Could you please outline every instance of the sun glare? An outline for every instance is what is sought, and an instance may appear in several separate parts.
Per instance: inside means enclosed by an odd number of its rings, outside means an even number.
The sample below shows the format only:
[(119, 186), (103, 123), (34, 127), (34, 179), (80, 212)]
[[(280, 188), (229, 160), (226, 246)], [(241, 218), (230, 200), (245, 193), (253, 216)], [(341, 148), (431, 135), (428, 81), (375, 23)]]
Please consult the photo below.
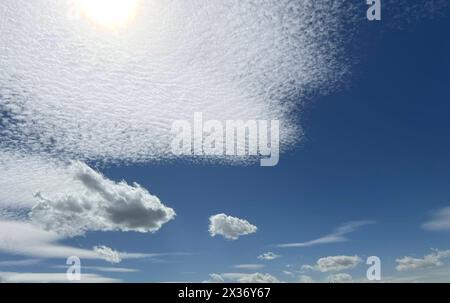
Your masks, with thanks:
[(101, 26), (112, 28), (120, 27), (125, 25), (135, 16), (139, 0), (78, 0), (77, 2), (79, 11), (83, 16), (88, 18), (95, 23)]

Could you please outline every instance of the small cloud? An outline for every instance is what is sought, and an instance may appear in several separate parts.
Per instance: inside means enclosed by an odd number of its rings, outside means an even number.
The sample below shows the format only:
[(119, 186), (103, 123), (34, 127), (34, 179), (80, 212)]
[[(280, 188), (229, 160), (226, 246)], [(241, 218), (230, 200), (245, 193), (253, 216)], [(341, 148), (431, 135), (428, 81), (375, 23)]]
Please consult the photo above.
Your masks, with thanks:
[(361, 259), (358, 255), (352, 256), (345, 256), (331, 256), (318, 259), (315, 265), (303, 265), (302, 268), (303, 271), (309, 270), (313, 270), (323, 272), (336, 272), (340, 271), (354, 268), (363, 261)]
[(111, 263), (120, 263), (122, 260), (118, 252), (108, 247), (102, 245), (100, 246), (95, 246), (93, 249), (97, 254), (107, 261)]
[(237, 240), (241, 236), (251, 234), (257, 232), (257, 227), (251, 224), (246, 220), (230, 216), (223, 214), (217, 214), (209, 218), (210, 221), (209, 230), (210, 235), (213, 237), (217, 235), (221, 235), (227, 239), (232, 240)]
[(294, 277), (295, 275), (293, 272), (285, 270), (281, 271), (284, 273), (282, 274), (286, 274), (285, 275)]
[(285, 248), (297, 248), (308, 247), (325, 244), (344, 242), (348, 241), (347, 234), (352, 233), (356, 231), (360, 228), (367, 225), (376, 223), (373, 221), (352, 221), (354, 222), (349, 222), (339, 226), (336, 230), (331, 233), (316, 239), (305, 242), (293, 243), (279, 244), (278, 247)]
[(210, 274), (211, 280), (204, 282), (217, 283), (223, 283), (227, 282), (232, 283), (281, 283), (278, 279), (273, 276), (269, 274), (257, 273), (248, 274), (242, 273), (214, 273)]
[(329, 276), (328, 275), (328, 279), (329, 283), (349, 283), (353, 282), (353, 278), (350, 274), (342, 273), (336, 273), (338, 274), (333, 274)]
[(297, 282), (302, 283), (314, 283), (314, 280), (309, 276), (305, 275), (301, 275), (299, 278), (299, 281)]
[(263, 260), (268, 260), (268, 261), (276, 259), (282, 256), (276, 254), (272, 252), (267, 252), (265, 253), (264, 253), (258, 256), (258, 259)]
[(240, 264), (232, 266), (237, 269), (254, 270), (256, 270), (264, 268), (266, 266), (263, 264)]
[(450, 257), (450, 250), (440, 251), (436, 249), (433, 253), (426, 255), (422, 258), (416, 258), (408, 256), (403, 257), (396, 260), (397, 264), (396, 269), (398, 271), (405, 271), (412, 270), (429, 268), (442, 266), (443, 264), (442, 259)]
[(445, 207), (434, 212), (432, 215), (431, 219), (423, 224), (422, 225), (423, 228), (427, 230), (434, 231), (450, 231), (450, 207)]

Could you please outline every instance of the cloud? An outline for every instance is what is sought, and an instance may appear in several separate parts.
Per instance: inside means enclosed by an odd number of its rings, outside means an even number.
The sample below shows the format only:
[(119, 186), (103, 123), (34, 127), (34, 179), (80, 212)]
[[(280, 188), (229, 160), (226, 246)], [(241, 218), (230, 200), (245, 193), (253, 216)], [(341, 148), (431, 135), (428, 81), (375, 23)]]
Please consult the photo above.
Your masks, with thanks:
[[(5, 149), (38, 152), (65, 159), (139, 162), (171, 158), (170, 145), (172, 137), (169, 131), (172, 121), (192, 118), (194, 112), (201, 111), (210, 119), (240, 119), (244, 120), (277, 119), (282, 122), (282, 144), (289, 146), (301, 136), (290, 108), (301, 105), (302, 96), (312, 92), (332, 90), (348, 72), (347, 62), (342, 58), (343, 40), (348, 34), (340, 31), (348, 21), (347, 14), (350, 5), (326, 5), (320, 1), (271, 0), (260, 3), (233, 0), (208, 2), (193, 0), (178, 0), (161, 3), (140, 1), (137, 18), (130, 27), (120, 31), (120, 40), (116, 33), (100, 29), (83, 19), (68, 17), (70, 1), (47, 1), (3, 0), (0, 6), (2, 60), (0, 60), (0, 91), (2, 119), (1, 144)], [(34, 12), (32, 19), (29, 12)]]
[(272, 252), (266, 252), (268, 253), (264, 253), (258, 256), (258, 259), (263, 260), (268, 260), (268, 261), (276, 259), (282, 256), (276, 254)]
[(315, 265), (303, 265), (301, 270), (313, 270), (323, 272), (330, 272), (334, 271), (336, 272), (348, 269), (352, 269), (359, 265), (362, 261), (360, 257), (356, 255), (352, 256), (347, 256), (341, 255), (343, 256), (331, 256), (318, 259)]
[(51, 193), (64, 193), (68, 195), (77, 193), (83, 190), (84, 187), (82, 183), (74, 179), (73, 171), (69, 169), (66, 162), (54, 160), (44, 156), (34, 155), (27, 153), (9, 152), (0, 150), (0, 169), (5, 177), (0, 179), (0, 209), (3, 208), (0, 214), (10, 217), (15, 215), (14, 211), (28, 210), (36, 204), (35, 194), (38, 192)]
[[(141, 271), (137, 269), (136, 269), (120, 267), (114, 267), (94, 266), (89, 266), (83, 265), (82, 268), (83, 272), (84, 271), (88, 270), (101, 272), (118, 273), (135, 273)], [(53, 268), (63, 269), (67, 270), (67, 266), (63, 266), (57, 265), (59, 266), (54, 266)]]
[(20, 267), (25, 266), (23, 267), (35, 265), (41, 262), (41, 260), (39, 259), (25, 259), (23, 260), (13, 260), (1, 261), (0, 263), (0, 267)]
[(209, 230), (210, 235), (213, 237), (217, 235), (221, 235), (227, 239), (232, 240), (237, 240), (241, 236), (251, 234), (257, 232), (257, 227), (249, 223), (247, 220), (241, 219), (223, 214), (217, 214), (209, 218), (210, 221)]
[(232, 266), (237, 269), (254, 270), (256, 270), (264, 268), (266, 266), (263, 264), (240, 264)]
[(137, 269), (128, 268), (118, 267), (111, 267), (93, 266), (83, 266), (83, 270), (90, 270), (103, 272), (118, 273), (135, 273), (140, 271)]
[(298, 282), (301, 283), (314, 283), (314, 280), (309, 276), (305, 275), (301, 275), (300, 277), (299, 275), (299, 279)]
[(331, 283), (349, 283), (353, 282), (353, 278), (350, 274), (342, 273), (336, 273), (338, 274), (333, 274), (329, 276), (328, 277), (328, 281)]
[(120, 263), (122, 260), (118, 252), (108, 247), (102, 245), (100, 246), (95, 246), (93, 249), (97, 254), (101, 256), (107, 261), (111, 263)]
[(43, 192), (36, 195), (39, 201), (32, 209), (30, 216), (33, 223), (37, 224), (46, 230), (54, 231), (61, 234), (69, 236), (81, 235), (88, 231), (116, 231), (155, 232), (160, 229), (163, 225), (175, 217), (174, 210), (162, 204), (159, 199), (137, 184), (131, 186), (123, 181), (118, 183), (110, 180), (81, 162), (75, 162), (67, 169), (72, 172), (73, 178), (83, 186), (81, 190), (76, 193), (55, 195), (53, 192), (51, 198), (44, 197)]
[(342, 225), (335, 230), (331, 233), (319, 238), (310, 241), (297, 243), (289, 243), (276, 245), (279, 247), (284, 248), (297, 248), (308, 247), (325, 244), (344, 242), (348, 241), (348, 237), (344, 237), (348, 234), (357, 231), (361, 227), (371, 224), (376, 223), (373, 221), (352, 221), (354, 222), (349, 222)]
[(428, 230), (435, 231), (450, 231), (450, 207), (446, 207), (434, 212), (431, 219), (427, 222), (422, 225), (423, 228)]
[(426, 255), (422, 258), (416, 258), (408, 256), (403, 257), (396, 260), (397, 264), (396, 269), (398, 271), (405, 271), (412, 270), (429, 268), (442, 266), (443, 264), (442, 259), (450, 257), (450, 250), (441, 251), (436, 249), (433, 253)]
[(76, 256), (82, 259), (105, 260), (111, 262), (123, 259), (131, 259), (153, 257), (160, 254), (133, 253), (123, 252), (118, 253), (111, 249), (104, 246), (98, 246), (102, 249), (83, 249), (58, 243), (65, 239), (65, 237), (54, 232), (43, 230), (36, 226), (28, 222), (12, 221), (8, 221), (0, 220), (0, 252), (9, 254), (25, 256), (36, 258), (47, 258), (66, 259), (70, 256)]
[(100, 275), (92, 274), (81, 274), (81, 281), (69, 281), (65, 273), (28, 273), (6, 272), (0, 272), (0, 282), (5, 283), (115, 283), (120, 282), (120, 280), (111, 278), (104, 277)]
[(27, 222), (7, 221), (0, 221), (0, 251), (7, 253), (42, 258), (63, 258), (65, 259), (70, 256), (77, 256), (83, 259), (104, 259), (92, 250), (82, 249), (69, 246), (57, 243), (64, 238), (53, 232), (43, 230)]
[(231, 283), (281, 283), (278, 279), (273, 276), (269, 274), (257, 273), (248, 274), (240, 273), (221, 273), (219, 274), (215, 273), (210, 275), (211, 280), (205, 282), (220, 283), (228, 282)]
[(449, 283), (450, 279), (450, 268), (447, 266), (442, 266), (440, 267), (433, 267), (425, 268), (422, 270), (413, 272), (401, 272), (394, 276), (387, 276), (383, 277), (382, 282), (389, 283)]

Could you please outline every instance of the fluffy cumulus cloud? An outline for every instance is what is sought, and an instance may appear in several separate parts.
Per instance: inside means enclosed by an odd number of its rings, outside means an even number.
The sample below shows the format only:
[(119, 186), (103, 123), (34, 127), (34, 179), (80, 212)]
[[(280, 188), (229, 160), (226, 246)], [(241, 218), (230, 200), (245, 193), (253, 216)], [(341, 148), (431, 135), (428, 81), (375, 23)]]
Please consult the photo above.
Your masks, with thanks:
[(361, 258), (357, 255), (351, 256), (347, 256), (341, 255), (343, 256), (333, 256), (325, 257), (318, 259), (315, 265), (303, 265), (302, 268), (304, 270), (313, 270), (323, 272), (336, 272), (340, 271), (354, 268), (362, 262)]
[(257, 232), (257, 227), (251, 224), (246, 220), (226, 215), (227, 214), (217, 214), (209, 218), (210, 222), (209, 228), (209, 232), (212, 237), (220, 235), (230, 240), (237, 240), (241, 236), (251, 234)]
[(435, 211), (429, 221), (426, 222), (421, 226), (425, 229), (433, 231), (450, 231), (450, 207), (446, 207), (439, 210)]
[(336, 273), (338, 274), (333, 274), (328, 277), (328, 282), (333, 283), (349, 283), (353, 282), (353, 278), (350, 274), (344, 273)]
[(416, 258), (408, 256), (403, 257), (396, 260), (397, 264), (396, 269), (399, 271), (404, 271), (430, 268), (442, 266), (444, 264), (442, 260), (450, 257), (450, 250), (440, 251), (441, 250), (436, 250), (430, 254), (426, 255), (422, 258)]
[(258, 259), (263, 260), (268, 260), (268, 261), (276, 259), (282, 256), (276, 254), (272, 252), (267, 252), (265, 253), (264, 253), (258, 256)]
[(0, 48), (0, 80), (1, 146), (6, 149), (39, 152), (72, 159), (114, 161), (145, 161), (171, 158), (170, 144), (173, 138), (170, 130), (173, 120), (192, 119), (194, 112), (204, 112), (205, 118), (222, 120), (277, 119), (281, 121), (282, 146), (288, 147), (300, 137), (291, 108), (298, 106), (302, 95), (314, 91), (328, 91), (339, 83), (348, 70), (347, 61), (342, 57), (346, 26), (349, 3), (344, 1), (331, 5), (326, 0), (312, 1), (270, 0), (261, 1), (217, 0), (204, 2), (200, 0), (140, 1), (136, 16), (131, 23), (114, 31), (110, 31), (73, 12), (73, 1), (25, 0), (2, 0), (0, 6)]
[(163, 224), (173, 219), (175, 215), (174, 210), (162, 204), (159, 199), (137, 184), (131, 186), (124, 182), (117, 183), (108, 179), (81, 162), (74, 162), (69, 168), (75, 181), (79, 182), (80, 191), (76, 193), (64, 194), (51, 193), (47, 198), (46, 193), (40, 193), (36, 195), (39, 201), (32, 209), (30, 216), (33, 223), (37, 224), (47, 230), (55, 231), (68, 236), (81, 235), (88, 231), (121, 231), (154, 232), (160, 229)]
[(210, 275), (211, 279), (205, 282), (220, 283), (228, 282), (231, 283), (280, 283), (280, 281), (275, 277), (269, 274), (265, 273), (253, 273), (249, 274), (243, 273), (223, 273), (219, 274), (215, 273)]

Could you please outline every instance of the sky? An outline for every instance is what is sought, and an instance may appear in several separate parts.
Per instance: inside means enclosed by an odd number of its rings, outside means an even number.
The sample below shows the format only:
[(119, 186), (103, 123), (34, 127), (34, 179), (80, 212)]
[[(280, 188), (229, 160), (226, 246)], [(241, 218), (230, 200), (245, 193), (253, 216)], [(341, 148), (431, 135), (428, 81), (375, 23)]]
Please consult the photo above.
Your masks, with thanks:
[[(304, 29), (291, 24), (293, 34), (289, 43), (270, 44), (270, 36), (281, 34), (275, 30), (262, 38), (260, 44), (246, 44), (253, 36), (228, 39), (218, 33), (218, 43), (239, 59), (217, 63), (212, 46), (205, 46), (206, 59), (212, 80), (189, 90), (185, 108), (157, 87), (189, 87), (205, 78), (180, 65), (190, 61), (195, 68), (202, 61), (185, 52), (177, 53), (173, 62), (180, 68), (180, 76), (172, 79), (145, 71), (151, 66), (168, 74), (166, 57), (156, 52), (157, 63), (131, 60), (109, 69), (101, 59), (98, 68), (106, 83), (85, 84), (87, 61), (77, 64), (58, 53), (48, 56), (49, 50), (40, 44), (38, 54), (47, 69), (17, 63), (21, 58), (34, 59), (26, 50), (15, 57), (16, 45), (10, 45), (9, 33), (24, 32), (20, 23), (0, 26), (6, 33), (0, 43), (5, 50), (0, 67), (10, 67), (0, 75), (2, 122), (0, 201), (0, 281), (15, 282), (64, 281), (69, 255), (80, 256), (83, 281), (91, 282), (366, 282), (367, 258), (376, 255), (381, 261), (381, 282), (450, 282), (450, 74), (450, 7), (443, 1), (428, 1), (424, 4), (384, 1), (382, 21), (367, 22), (364, 5), (357, 4), (345, 13), (331, 9), (330, 21), (322, 24), (332, 41), (317, 34), (319, 28)], [(200, 107), (214, 117), (238, 114), (238, 118), (279, 118), (286, 127), (281, 130), (282, 151), (278, 165), (264, 168), (252, 160), (221, 158), (205, 161), (170, 157), (165, 146), (167, 138), (157, 125), (170, 118), (188, 117)], [(135, 106), (144, 101), (136, 94), (144, 78), (150, 81), (152, 89), (142, 88), (144, 94), (159, 95), (128, 121), (127, 102), (103, 100), (105, 91), (125, 75), (130, 75), (132, 93), (119, 95)], [(284, 45), (281, 54), (267, 53), (263, 61), (247, 53), (246, 47), (265, 52), (265, 46)], [(246, 22), (251, 17), (237, 4), (208, 10), (212, 14), (229, 9), (229, 16), (237, 15)], [(239, 72), (227, 70), (225, 62), (233, 62), (236, 69), (252, 58), (258, 63)], [(298, 8), (305, 20), (321, 11), (306, 5)], [(272, 82), (278, 87), (273, 100), (259, 90)], [(0, 5), (0, 17), (22, 8), (6, 3)], [(278, 14), (280, 7), (268, 0), (261, 12)], [(78, 78), (83, 82), (66, 104), (58, 99), (71, 95), (70, 89)], [(300, 88), (292, 97), (283, 83), (291, 81)], [(272, 76), (265, 78), (265, 68), (273, 68), (273, 61), (281, 65)], [(293, 61), (302, 72), (283, 71)], [(157, 45), (161, 53), (171, 45), (165, 41)], [(108, 59), (115, 60), (128, 50), (122, 49)], [(37, 82), (42, 88), (33, 87), (33, 78), (48, 75)], [(65, 33), (54, 33), (58, 46)], [(249, 94), (242, 92), (240, 85), (253, 88)], [(221, 103), (214, 98), (231, 98), (230, 103)], [(64, 63), (74, 68), (66, 76)], [(138, 73), (131, 69), (135, 63), (142, 67)], [(59, 76), (49, 75), (58, 68), (62, 70)], [(207, 20), (194, 25), (207, 28)], [(245, 31), (230, 25), (226, 30)], [(71, 118), (72, 114), (79, 122), (78, 127)], [(350, 16), (355, 19), (335, 20)]]

